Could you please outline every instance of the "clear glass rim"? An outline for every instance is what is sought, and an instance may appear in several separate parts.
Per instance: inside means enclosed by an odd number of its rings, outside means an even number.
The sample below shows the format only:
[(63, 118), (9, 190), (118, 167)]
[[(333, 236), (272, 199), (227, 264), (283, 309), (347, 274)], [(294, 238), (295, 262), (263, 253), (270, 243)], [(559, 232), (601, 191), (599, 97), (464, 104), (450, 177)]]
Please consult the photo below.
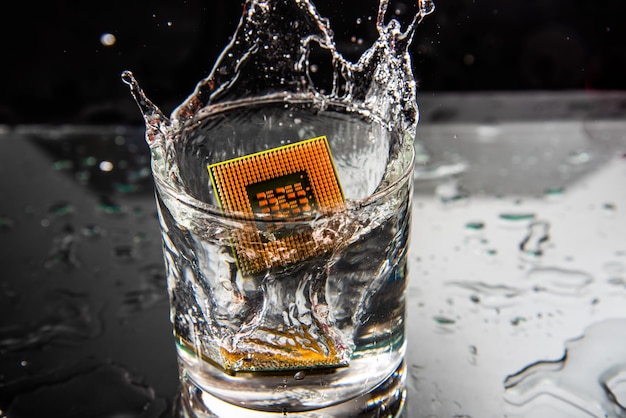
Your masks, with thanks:
[[(189, 207), (209, 215), (235, 220), (256, 221), (254, 222), (309, 223), (312, 219), (300, 220), (270, 220), (259, 214), (252, 215), (241, 212), (228, 212), (217, 206), (199, 200), (167, 183), (163, 177), (153, 171), (153, 176), (158, 193), (165, 193), (169, 197)], [(346, 199), (346, 211), (352, 211), (375, 204), (395, 192), (406, 182), (411, 180), (414, 169), (415, 159), (415, 151), (412, 140), (405, 143), (406, 151), (410, 151), (410, 157), (395, 180), (385, 187), (362, 199), (355, 200)], [(313, 95), (295, 95), (291, 94), (285, 95), (274, 95), (261, 98), (247, 99), (239, 101), (222, 103), (210, 106), (212, 110), (205, 109), (198, 113), (198, 117), (203, 118), (210, 115), (214, 115), (240, 107), (270, 103), (311, 103), (322, 102), (321, 98), (316, 100)], [(385, 126), (385, 123), (367, 109), (358, 108), (339, 101), (330, 101), (323, 98), (323, 110), (342, 108), (347, 111), (352, 111), (366, 117), (371, 118), (373, 122)], [(332, 213), (319, 216), (323, 217), (332, 217)]]

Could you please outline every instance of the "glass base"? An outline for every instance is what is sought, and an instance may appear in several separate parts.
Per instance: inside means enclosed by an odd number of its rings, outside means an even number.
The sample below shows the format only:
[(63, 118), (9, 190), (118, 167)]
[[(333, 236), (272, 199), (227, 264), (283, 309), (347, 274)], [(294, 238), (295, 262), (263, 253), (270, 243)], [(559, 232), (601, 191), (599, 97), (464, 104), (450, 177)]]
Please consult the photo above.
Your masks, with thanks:
[(271, 412), (249, 409), (228, 403), (200, 389), (189, 379), (181, 379), (181, 389), (175, 405), (175, 418), (213, 418), (228, 417), (247, 418), (296, 417), (319, 418), (325, 417), (342, 418), (375, 418), (382, 417), (389, 418), (402, 416), (406, 398), (405, 377), (406, 368), (403, 361), (395, 371), (381, 384), (369, 392), (341, 403), (317, 409), (299, 412), (279, 411)]

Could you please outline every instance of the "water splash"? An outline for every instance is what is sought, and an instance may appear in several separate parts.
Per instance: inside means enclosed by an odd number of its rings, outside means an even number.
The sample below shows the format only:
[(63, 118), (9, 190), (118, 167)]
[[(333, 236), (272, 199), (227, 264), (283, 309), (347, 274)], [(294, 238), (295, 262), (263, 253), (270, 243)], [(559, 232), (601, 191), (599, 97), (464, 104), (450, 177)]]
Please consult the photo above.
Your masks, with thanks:
[(584, 412), (594, 417), (626, 417), (626, 408), (621, 403), (616, 389), (626, 376), (626, 319), (614, 319), (594, 324), (586, 329), (583, 337), (568, 341), (566, 345), (565, 355), (560, 359), (552, 361), (538, 361), (519, 372), (506, 378), (504, 385), (506, 390), (505, 398), (513, 412), (522, 414), (526, 411), (540, 411), (542, 401), (546, 395), (562, 402), (562, 406), (574, 407), (578, 413)]
[[(339, 53), (328, 20), (319, 15), (311, 0), (248, 0), (235, 34), (206, 78), (198, 83), (194, 92), (167, 117), (145, 94), (130, 71), (122, 74), (144, 117), (159, 205), (165, 254), (175, 331), (181, 342), (179, 353), (222, 353), (211, 358), (228, 368), (252, 370), (303, 367), (334, 367), (347, 364), (354, 348), (352, 334), (367, 351), (389, 343), (393, 350), (404, 341), (394, 327), (391, 332), (365, 315), (366, 307), (376, 306), (379, 292), (396, 302), (404, 288), (404, 263), (393, 261), (405, 258), (408, 192), (380, 200), (398, 180), (410, 178), (418, 113), (415, 82), (408, 50), (419, 21), (434, 9), (431, 1), (420, 0), (418, 12), (405, 28), (398, 20), (388, 17), (389, 0), (380, 0), (376, 23), (379, 39), (354, 63)], [(305, 227), (312, 229), (311, 245), (317, 246), (326, 239), (334, 240), (332, 256), (324, 259), (327, 268), (319, 268), (320, 260), (307, 272), (304, 262), (244, 276), (233, 259), (231, 228), (212, 223), (180, 206), (181, 201), (209, 213), (218, 213), (218, 202), (206, 169), (208, 165), (321, 135), (328, 135), (346, 202), (346, 209), (318, 217)], [(355, 244), (369, 235), (376, 244), (366, 262), (346, 269), (352, 258), (358, 258), (367, 245)], [(329, 88), (315, 68), (319, 61), (330, 60)], [(402, 315), (403, 305), (393, 309), (386, 302), (387, 314)], [(386, 237), (394, 242), (382, 253), (379, 242)], [(229, 221), (233, 229), (242, 229), (236, 213)], [(264, 361), (261, 355), (247, 356), (257, 350), (271, 356), (271, 361)], [(202, 335), (219, 336), (219, 347), (207, 338)], [(302, 354), (311, 355), (310, 360), (294, 359)], [(258, 220), (265, 223), (268, 218), (255, 214)], [(284, 350), (293, 342), (297, 349)], [(252, 245), (242, 250), (255, 252)]]
[[(403, 130), (412, 141), (415, 135), (418, 116), (416, 97), (416, 86), (408, 50), (419, 22), (434, 10), (434, 3), (429, 0), (418, 0), (418, 11), (405, 29), (396, 19), (386, 20), (389, 0), (380, 0), (376, 24), (379, 37), (357, 62), (348, 61), (337, 49), (329, 22), (320, 15), (311, 1), (293, 0), (247, 0), (244, 6), (244, 13), (230, 44), (224, 49), (207, 78), (198, 83), (193, 94), (174, 110), (169, 118), (147, 97), (130, 71), (123, 71), (122, 80), (128, 85), (142, 113), (146, 127), (146, 139), (153, 152), (153, 168), (157, 166), (167, 180), (180, 189), (186, 190), (185, 181), (181, 179), (175, 144), (181, 140), (184, 130), (200, 119), (210, 109), (214, 110), (253, 97), (257, 100), (282, 98), (285, 102), (308, 101), (321, 111), (330, 103), (339, 103), (379, 120), (391, 129)], [(332, 63), (332, 87), (329, 92), (315, 82), (312, 75), (315, 64), (311, 62), (311, 52), (314, 47), (326, 51)]]

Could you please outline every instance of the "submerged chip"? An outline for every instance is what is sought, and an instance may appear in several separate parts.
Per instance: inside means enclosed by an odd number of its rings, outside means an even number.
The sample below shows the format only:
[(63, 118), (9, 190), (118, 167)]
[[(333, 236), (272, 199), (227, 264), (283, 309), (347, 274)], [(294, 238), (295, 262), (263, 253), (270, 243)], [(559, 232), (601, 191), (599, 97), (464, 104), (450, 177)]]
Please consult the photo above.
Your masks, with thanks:
[(214, 164), (208, 166), (210, 177), (221, 208), (226, 213), (237, 213), (250, 216), (251, 220), (245, 229), (232, 231), (233, 247), (242, 274), (253, 274), (272, 267), (290, 264), (325, 252), (332, 246), (328, 241), (317, 242), (313, 239), (311, 226), (305, 221), (344, 208), (344, 199), (326, 137), (322, 136), (304, 141)]

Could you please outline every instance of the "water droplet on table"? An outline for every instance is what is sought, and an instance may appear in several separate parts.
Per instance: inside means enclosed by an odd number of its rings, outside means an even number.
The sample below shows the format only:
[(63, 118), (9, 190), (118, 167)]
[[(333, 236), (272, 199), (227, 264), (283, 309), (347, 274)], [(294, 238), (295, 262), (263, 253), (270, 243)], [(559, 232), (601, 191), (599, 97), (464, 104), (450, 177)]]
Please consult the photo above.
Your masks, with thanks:
[(622, 382), (626, 381), (626, 365), (623, 360), (626, 356), (626, 319), (613, 319), (594, 324), (587, 328), (582, 337), (573, 339), (565, 343), (565, 353), (562, 358), (540, 360), (507, 377), (504, 383), (505, 389), (505, 399), (513, 414), (527, 407), (535, 407), (534, 411), (540, 411), (542, 407), (551, 412), (566, 410), (573, 404), (578, 412), (583, 411), (591, 416), (604, 417), (626, 417), (626, 410), (620, 402), (620, 393), (616, 392)]
[(47, 257), (44, 262), (44, 267), (49, 269), (59, 264), (74, 268), (79, 267), (80, 264), (76, 252), (76, 235), (74, 226), (70, 224), (66, 224), (63, 228), (62, 231), (53, 238), (52, 247)]
[(74, 207), (70, 202), (62, 201), (54, 204), (49, 207), (48, 213), (53, 216), (64, 216), (72, 214), (76, 211)]
[(40, 319), (31, 324), (23, 325), (17, 325), (9, 329), (0, 329), (0, 350), (7, 351), (22, 351), (39, 347), (49, 344), (69, 344), (97, 337), (102, 331), (102, 324), (90, 301), (85, 295), (73, 293), (69, 291), (54, 291), (47, 295), (45, 305), (41, 307)]
[(538, 257), (543, 255), (543, 246), (549, 239), (549, 235), (550, 223), (543, 221), (538, 221), (530, 224), (528, 234), (519, 245), (520, 250), (526, 255), (533, 257)]
[(14, 220), (8, 217), (0, 216), (0, 231), (4, 230), (8, 230), (14, 227), (15, 223)]
[(546, 291), (556, 295), (569, 296), (580, 296), (588, 286), (595, 281), (593, 276), (585, 271), (564, 269), (556, 267), (539, 267), (531, 269), (528, 273), (528, 279), (532, 281), (536, 291)]

